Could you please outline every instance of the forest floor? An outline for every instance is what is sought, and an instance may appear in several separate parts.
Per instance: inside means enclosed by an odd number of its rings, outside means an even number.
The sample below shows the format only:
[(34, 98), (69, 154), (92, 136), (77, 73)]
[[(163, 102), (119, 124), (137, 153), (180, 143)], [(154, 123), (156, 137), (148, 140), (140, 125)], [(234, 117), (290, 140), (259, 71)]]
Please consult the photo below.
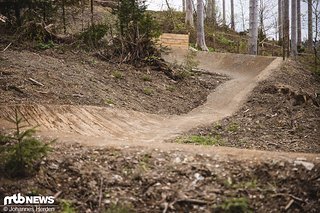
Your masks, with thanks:
[[(11, 180), (5, 177), (0, 177), (0, 197), (17, 193), (29, 194), (56, 195), (60, 209), (74, 208), (78, 212), (246, 212), (320, 212), (320, 160), (319, 123), (320, 111), (315, 93), (320, 92), (319, 79), (296, 62), (288, 61), (267, 79), (259, 83), (236, 113), (215, 123), (194, 129), (188, 135), (219, 137), (224, 142), (215, 144), (218, 148), (213, 147), (165, 143), (159, 148), (145, 143), (146, 148), (139, 146), (88, 146), (77, 143), (66, 143), (62, 140), (53, 145), (53, 152), (41, 163), (40, 172), (33, 178)], [(13, 105), (92, 105), (104, 108), (117, 108), (155, 114), (162, 116), (181, 114), (177, 118), (204, 104), (208, 95), (228, 82), (229, 78), (222, 74), (194, 75), (180, 81), (174, 81), (161, 72), (146, 67), (136, 68), (127, 65), (119, 66), (104, 62), (83, 53), (75, 54), (71, 52), (61, 54), (50, 51), (40, 52), (8, 50), (0, 55), (0, 102), (2, 106)], [(227, 156), (229, 149), (221, 150), (221, 146), (245, 148), (236, 151), (247, 157)], [(260, 154), (269, 158), (259, 157), (260, 152), (245, 149), (267, 150)], [(94, 142), (95, 138), (88, 135), (87, 140)], [(291, 157), (281, 158), (282, 154)], [(303, 153), (284, 153), (279, 151)]]

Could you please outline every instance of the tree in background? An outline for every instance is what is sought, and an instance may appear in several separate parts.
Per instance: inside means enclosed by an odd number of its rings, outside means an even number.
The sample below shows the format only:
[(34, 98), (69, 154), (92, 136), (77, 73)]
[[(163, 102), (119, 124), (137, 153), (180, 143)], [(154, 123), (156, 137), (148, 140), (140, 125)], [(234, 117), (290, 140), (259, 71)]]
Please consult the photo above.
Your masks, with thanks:
[(297, 54), (297, 0), (291, 0), (291, 56), (295, 57)]
[(197, 47), (204, 51), (208, 51), (208, 49), (206, 45), (205, 39), (204, 24), (204, 4), (203, 0), (197, 0)]
[(192, 0), (186, 0), (186, 10), (185, 23), (187, 26), (194, 27), (193, 11), (193, 4)]
[(279, 44), (282, 44), (283, 36), (283, 29), (282, 31), (283, 27), (283, 0), (278, 0), (278, 30)]
[(312, 24), (313, 18), (313, 13), (312, 4), (313, 4), (312, 0), (308, 0), (308, 40), (307, 44), (309, 51), (312, 51), (313, 32), (313, 22)]
[(245, 9), (244, 0), (239, 0), (241, 14), (242, 26), (242, 30), (245, 31), (246, 31), (246, 23), (245, 25), (246, 21), (245, 14)]
[(225, 0), (222, 0), (223, 5), (222, 9), (223, 7), (222, 16), (223, 14), (223, 19), (222, 22), (223, 20), (223, 25), (226, 25), (226, 13)]
[(250, 0), (249, 13), (249, 32), (248, 49), (248, 53), (252, 55), (257, 55), (258, 51), (257, 45), (258, 37), (258, 0)]
[(182, 11), (185, 12), (186, 10), (186, 0), (182, 0)]
[(301, 27), (301, 0), (297, 0), (297, 45), (298, 49), (301, 49), (302, 43)]
[(283, 57), (289, 57), (290, 55), (290, 50), (289, 45), (290, 47), (289, 32), (289, 26), (290, 28), (289, 19), (289, 0), (284, 0), (283, 3), (283, 23), (282, 21), (283, 29)]
[(215, 26), (216, 22), (216, 1), (214, 0), (208, 0), (207, 5), (208, 5), (207, 8), (207, 19), (209, 22), (210, 23), (214, 24)]
[(232, 0), (230, 1), (231, 7), (231, 29), (234, 30), (235, 30), (235, 24), (234, 9), (234, 0)]

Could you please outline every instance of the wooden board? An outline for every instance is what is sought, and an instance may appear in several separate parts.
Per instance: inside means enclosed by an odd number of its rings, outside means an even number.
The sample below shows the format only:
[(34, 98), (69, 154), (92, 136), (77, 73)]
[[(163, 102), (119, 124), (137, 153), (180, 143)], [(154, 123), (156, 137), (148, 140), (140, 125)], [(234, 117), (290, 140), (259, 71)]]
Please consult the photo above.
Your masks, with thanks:
[(189, 47), (189, 35), (187, 34), (177, 34), (165, 33), (160, 36), (160, 43), (162, 46), (173, 47), (177, 47), (185, 49), (188, 49)]

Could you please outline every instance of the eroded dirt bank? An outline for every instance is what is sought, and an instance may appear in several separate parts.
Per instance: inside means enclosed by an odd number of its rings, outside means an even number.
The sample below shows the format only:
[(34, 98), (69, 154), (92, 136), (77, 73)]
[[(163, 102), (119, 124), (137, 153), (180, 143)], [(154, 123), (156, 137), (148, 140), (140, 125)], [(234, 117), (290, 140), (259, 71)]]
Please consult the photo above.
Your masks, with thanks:
[(219, 85), (229, 79), (226, 76), (215, 74), (208, 75), (204, 74), (198, 74), (176, 81), (171, 79), (162, 72), (148, 66), (142, 67), (136, 67), (128, 65), (119, 65), (102, 61), (88, 53), (80, 52), (75, 53), (68, 51), (59, 54), (59, 50), (52, 50), (41, 51), (13, 50), (0, 53), (0, 105), (12, 104), (40, 104), (63, 105), (89, 105), (127, 109), (157, 114), (182, 114), (188, 112), (204, 103), (209, 93)]

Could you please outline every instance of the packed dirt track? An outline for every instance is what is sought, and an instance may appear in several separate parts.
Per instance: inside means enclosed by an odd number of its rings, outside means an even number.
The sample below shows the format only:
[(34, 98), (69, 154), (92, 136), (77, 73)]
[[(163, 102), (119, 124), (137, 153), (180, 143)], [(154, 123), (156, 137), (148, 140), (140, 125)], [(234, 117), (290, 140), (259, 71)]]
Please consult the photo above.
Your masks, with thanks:
[[(199, 62), (199, 67), (207, 72), (218, 73), (225, 75), (231, 76), (231, 80), (217, 87), (214, 91), (210, 93), (205, 103), (186, 114), (178, 115), (159, 115), (127, 110), (95, 106), (73, 105), (48, 105), (44, 104), (18, 105), (10, 105), (0, 106), (1, 125), (5, 126), (6, 122), (2, 119), (13, 113), (12, 110), (17, 107), (27, 121), (32, 125), (39, 125), (40, 135), (47, 137), (57, 138), (63, 142), (77, 142), (91, 146), (140, 146), (167, 150), (174, 149), (182, 149), (190, 152), (201, 153), (214, 153), (222, 157), (226, 156), (241, 159), (282, 159), (284, 158), (293, 159), (297, 157), (305, 157), (310, 160), (316, 160), (316, 155), (310, 154), (288, 153), (273, 153), (269, 152), (222, 147), (207, 147), (167, 143), (165, 141), (172, 139), (192, 129), (202, 125), (208, 125), (220, 120), (231, 115), (236, 112), (259, 82), (267, 78), (273, 72), (278, 70), (282, 63), (282, 59), (278, 58), (241, 55), (197, 52), (197, 59)], [(172, 62), (182, 63), (187, 51), (176, 49), (164, 57), (169, 61)]]

